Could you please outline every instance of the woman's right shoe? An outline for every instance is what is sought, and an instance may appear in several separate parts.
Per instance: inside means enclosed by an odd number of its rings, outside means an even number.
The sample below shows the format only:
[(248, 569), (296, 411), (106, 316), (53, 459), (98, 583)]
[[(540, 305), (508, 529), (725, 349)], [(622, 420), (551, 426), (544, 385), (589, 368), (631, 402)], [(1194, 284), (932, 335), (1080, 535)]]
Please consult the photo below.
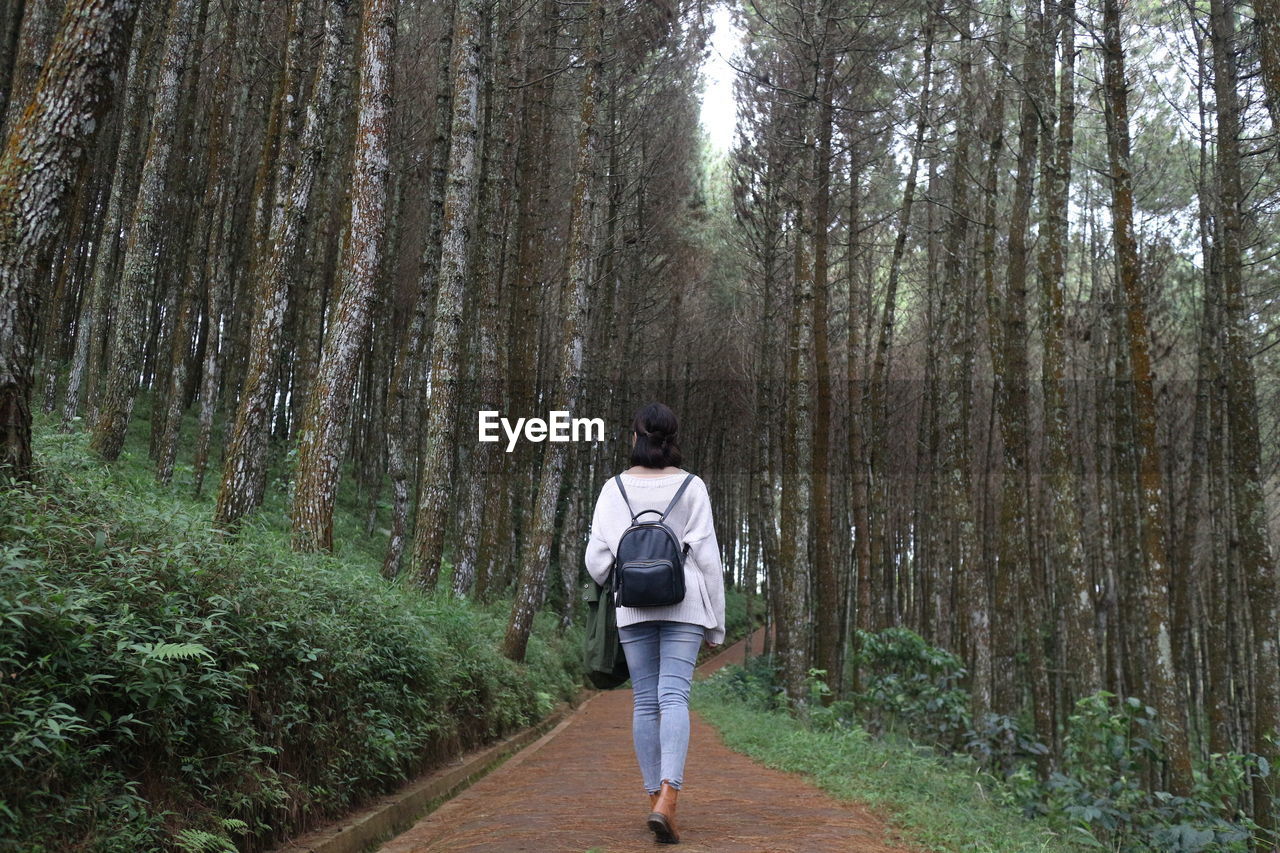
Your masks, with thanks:
[(678, 791), (664, 779), (648, 819), (648, 826), (655, 833), (656, 841), (660, 843), (678, 843), (679, 836), (675, 821), (675, 814)]

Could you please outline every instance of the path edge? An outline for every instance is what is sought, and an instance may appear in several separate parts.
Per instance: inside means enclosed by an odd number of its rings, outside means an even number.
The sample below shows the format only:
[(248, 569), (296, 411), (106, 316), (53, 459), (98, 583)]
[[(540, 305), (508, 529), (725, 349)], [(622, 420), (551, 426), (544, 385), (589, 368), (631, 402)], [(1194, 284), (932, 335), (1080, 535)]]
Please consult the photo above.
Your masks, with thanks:
[(537, 740), (564, 724), (600, 692), (583, 686), (570, 701), (561, 703), (547, 716), (538, 722), (490, 745), (460, 756), (460, 763), (439, 768), (413, 781), (398, 791), (380, 798), (375, 804), (272, 848), (271, 853), (361, 853), (405, 832), (420, 820)]

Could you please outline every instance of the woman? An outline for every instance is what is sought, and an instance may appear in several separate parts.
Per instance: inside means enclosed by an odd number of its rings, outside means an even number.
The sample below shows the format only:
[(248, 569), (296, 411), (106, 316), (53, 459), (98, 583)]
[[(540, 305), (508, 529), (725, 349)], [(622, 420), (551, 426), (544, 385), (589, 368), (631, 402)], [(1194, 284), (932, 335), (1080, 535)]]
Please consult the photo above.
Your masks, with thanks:
[[(707, 489), (701, 478), (694, 476), (664, 522), (689, 549), (684, 564), (686, 596), (678, 604), (654, 607), (617, 607), (617, 621), (633, 687), (633, 740), (644, 785), (650, 797), (649, 826), (660, 843), (678, 843), (679, 837), (674, 818), (677, 794), (681, 788), (689, 737), (688, 698), (695, 661), (701, 642), (716, 648), (725, 638), (723, 573)], [(652, 403), (637, 411), (633, 422), (631, 468), (619, 475), (625, 490), (611, 477), (602, 488), (594, 512), (585, 560), (590, 574), (600, 584), (606, 580), (620, 541), (632, 518), (646, 510), (665, 511), (688, 474), (680, 469), (681, 457), (676, 441), (678, 424), (674, 413), (664, 404)]]

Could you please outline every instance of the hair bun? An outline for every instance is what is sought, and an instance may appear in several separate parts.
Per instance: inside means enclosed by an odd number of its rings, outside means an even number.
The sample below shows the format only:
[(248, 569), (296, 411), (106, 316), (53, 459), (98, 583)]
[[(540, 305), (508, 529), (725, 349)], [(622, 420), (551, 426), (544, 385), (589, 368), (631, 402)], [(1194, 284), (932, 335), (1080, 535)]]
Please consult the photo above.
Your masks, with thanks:
[[(678, 467), (681, 463), (681, 456), (677, 445), (678, 435), (678, 422), (673, 412), (663, 404), (654, 402), (639, 409), (632, 420), (632, 430), (638, 440), (633, 444), (632, 457), (633, 464), (651, 468)], [(644, 438), (645, 442), (639, 442), (638, 438)]]

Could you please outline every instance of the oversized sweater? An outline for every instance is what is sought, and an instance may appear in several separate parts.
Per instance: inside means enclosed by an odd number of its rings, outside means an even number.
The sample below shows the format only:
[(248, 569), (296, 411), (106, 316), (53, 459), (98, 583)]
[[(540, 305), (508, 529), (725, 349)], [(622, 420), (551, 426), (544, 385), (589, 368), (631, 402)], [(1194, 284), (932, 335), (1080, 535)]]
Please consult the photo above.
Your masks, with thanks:
[[(684, 566), (686, 596), (681, 602), (670, 606), (636, 608), (621, 606), (617, 608), (617, 622), (620, 627), (645, 621), (664, 620), (689, 622), (707, 627), (706, 638), (711, 643), (722, 643), (725, 635), (725, 614), (723, 572), (707, 489), (701, 478), (695, 476), (666, 521), (681, 542), (690, 545)], [(612, 476), (602, 488), (595, 507), (585, 559), (588, 572), (598, 584), (605, 581), (622, 535), (631, 523), (631, 516)], [(688, 473), (658, 477), (637, 477), (625, 474), (621, 475), (632, 510), (637, 514), (646, 509), (664, 510)], [(654, 514), (646, 514), (641, 520), (657, 520)]]

